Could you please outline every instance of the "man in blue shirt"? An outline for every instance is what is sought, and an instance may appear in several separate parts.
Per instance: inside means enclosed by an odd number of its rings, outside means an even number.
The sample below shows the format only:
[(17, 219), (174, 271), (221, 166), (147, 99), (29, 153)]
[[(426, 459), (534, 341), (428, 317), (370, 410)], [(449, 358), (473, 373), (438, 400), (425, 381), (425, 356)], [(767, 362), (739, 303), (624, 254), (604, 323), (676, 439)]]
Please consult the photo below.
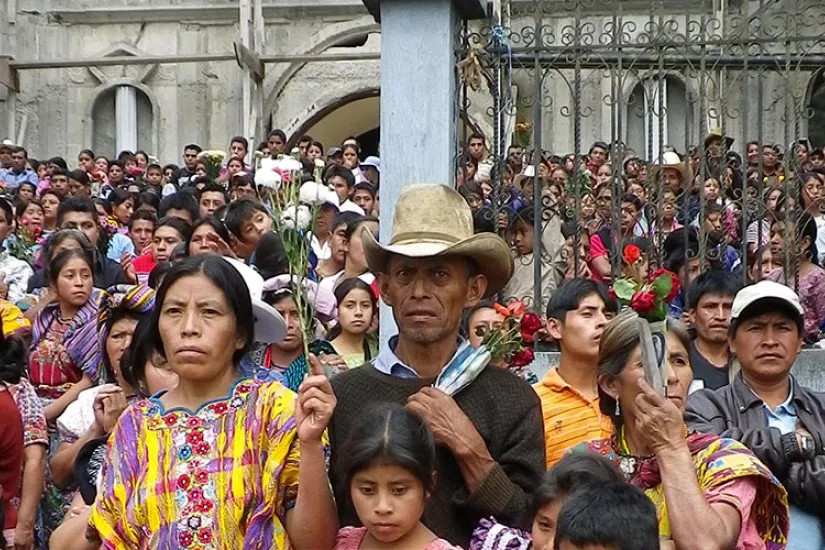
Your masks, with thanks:
[(16, 146), (11, 149), (12, 167), (8, 169), (0, 169), (0, 179), (9, 191), (15, 191), (20, 184), (27, 182), (32, 184), (36, 187), (38, 183), (37, 174), (26, 167), (28, 161), (27, 152), (23, 147)]
[(789, 287), (770, 281), (763, 281), (740, 290), (732, 302), (729, 347), (741, 365), (741, 371), (730, 385), (716, 390), (701, 390), (689, 396), (685, 418), (689, 429), (735, 439), (743, 443), (765, 463), (788, 491), (790, 525), (787, 548), (797, 550), (821, 550), (825, 547), (822, 519), (825, 513), (825, 395), (800, 386), (790, 373), (792, 365), (803, 344), (803, 309), (796, 294)]

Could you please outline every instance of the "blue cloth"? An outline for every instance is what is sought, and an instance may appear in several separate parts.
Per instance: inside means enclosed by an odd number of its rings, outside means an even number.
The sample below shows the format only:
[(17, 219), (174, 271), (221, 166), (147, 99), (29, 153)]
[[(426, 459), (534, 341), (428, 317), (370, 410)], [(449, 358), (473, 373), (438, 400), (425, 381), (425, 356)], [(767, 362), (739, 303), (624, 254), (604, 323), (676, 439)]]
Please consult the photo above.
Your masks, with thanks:
[[(388, 344), (384, 346), (373, 361), (373, 366), (380, 372), (384, 374), (396, 377), (409, 379), (414, 378), (418, 378), (418, 373), (413, 369), (405, 364), (395, 355), (394, 351), (398, 342), (398, 336), (394, 336), (389, 340)], [(459, 339), (457, 342), (457, 350), (451, 359), (442, 370), (442, 372), (451, 365), (454, 360), (464, 357), (464, 352), (471, 346), (468, 340)]]
[(106, 254), (107, 258), (119, 263), (124, 252), (130, 253), (130, 256), (134, 257), (135, 253), (134, 245), (131, 239), (125, 235), (120, 233), (116, 233), (111, 236), (108, 249)]
[(0, 181), (3, 181), (10, 190), (16, 189), (20, 184), (28, 182), (37, 187), (38, 183), (38, 178), (36, 173), (30, 170), (26, 169), (19, 173), (17, 173), (12, 169), (0, 169)]
[[(818, 518), (791, 504), (789, 508), (789, 517), (790, 521), (787, 550), (825, 550), (825, 542), (823, 538)], [(769, 407), (763, 404), (765, 411), (768, 426), (777, 429), (783, 434), (794, 432), (797, 424), (797, 417), (793, 403), (793, 386), (790, 385), (791, 390), (786, 400), (771, 411)]]
[(667, 316), (674, 319), (679, 319), (684, 311), (685, 303), (684, 295), (681, 287), (675, 298), (668, 304), (667, 311)]

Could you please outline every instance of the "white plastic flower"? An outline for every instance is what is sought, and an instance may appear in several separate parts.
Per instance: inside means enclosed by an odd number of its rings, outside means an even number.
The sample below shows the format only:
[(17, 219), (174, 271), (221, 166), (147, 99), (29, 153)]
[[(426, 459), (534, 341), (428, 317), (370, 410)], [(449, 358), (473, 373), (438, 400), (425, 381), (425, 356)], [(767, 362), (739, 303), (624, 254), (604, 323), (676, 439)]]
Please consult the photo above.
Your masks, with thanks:
[(262, 167), (256, 171), (254, 179), (256, 185), (260, 187), (265, 187), (271, 189), (278, 189), (283, 181), (281, 175), (276, 172), (271, 168)]
[(279, 158), (271, 161), (274, 168), (277, 168), (284, 172), (303, 172), (303, 166), (301, 162), (294, 158), (290, 156), (283, 156)]
[(293, 204), (288, 206), (281, 211), (280, 224), (281, 229), (290, 230), (296, 229), (303, 232), (309, 228), (312, 218), (309, 208), (305, 205), (299, 205), (297, 206)]
[(328, 201), (334, 193), (326, 186), (313, 181), (306, 181), (301, 187), (299, 193), (300, 202), (312, 206), (320, 205)]

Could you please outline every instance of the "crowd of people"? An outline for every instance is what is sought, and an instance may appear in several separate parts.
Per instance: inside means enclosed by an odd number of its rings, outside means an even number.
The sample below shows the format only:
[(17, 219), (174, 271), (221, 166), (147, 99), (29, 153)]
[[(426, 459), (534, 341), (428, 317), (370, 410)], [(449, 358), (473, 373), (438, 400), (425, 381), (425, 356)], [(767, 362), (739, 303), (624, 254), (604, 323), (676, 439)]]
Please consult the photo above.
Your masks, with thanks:
[[(594, 143), (586, 155), (555, 156), (511, 146), (502, 162), (491, 161), (484, 136), (472, 134), (460, 153), (457, 182), (405, 185), (393, 209), (380, 216), (380, 158), (363, 155), (354, 137), (331, 149), (305, 135), (291, 142), (277, 129), (253, 152), (246, 138), (234, 137), (216, 172), (201, 145), (185, 145), (181, 165), (160, 163), (145, 152), (121, 152), (114, 160), (83, 149), (74, 162), (58, 157), (36, 162), (20, 145), (0, 144), (0, 416), (0, 549), (277, 548), (356, 550), (482, 550), (825, 549), (825, 396), (801, 385), (790, 372), (800, 349), (818, 342), (825, 315), (825, 215), (825, 153), (800, 140), (783, 159), (774, 145), (748, 143), (744, 162), (720, 131), (683, 156), (670, 148), (651, 163), (624, 153), (620, 144)], [(293, 157), (299, 167), (291, 176), (329, 190), (296, 242), (280, 227), (278, 191), (258, 184), (267, 159)], [(663, 273), (674, 274), (662, 331), (663, 392), (652, 386), (643, 369), (643, 316), (657, 305), (636, 294), (624, 310), (617, 299), (629, 285), (644, 286)], [(557, 348), (558, 365), (545, 372), (532, 365), (535, 348)], [(379, 303), (389, 307), (398, 334), (379, 342)], [(294, 242), (310, 252), (301, 273), (294, 273)], [(391, 225), (389, 242), (378, 242), (379, 223)]]

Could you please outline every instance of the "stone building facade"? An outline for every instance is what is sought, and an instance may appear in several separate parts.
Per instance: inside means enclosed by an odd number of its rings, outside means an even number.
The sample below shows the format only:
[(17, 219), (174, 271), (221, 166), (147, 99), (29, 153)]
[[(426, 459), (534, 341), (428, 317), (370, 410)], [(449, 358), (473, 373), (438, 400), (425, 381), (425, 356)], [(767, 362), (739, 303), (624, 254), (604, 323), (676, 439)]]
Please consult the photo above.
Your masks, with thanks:
[[(627, 68), (618, 86), (605, 69), (584, 69), (578, 103), (573, 101), (574, 72), (569, 67), (549, 68), (542, 79), (541, 98), (537, 103), (533, 72), (516, 65), (507, 86), (512, 102), (507, 122), (510, 133), (516, 120), (534, 121), (536, 109), (541, 107), (542, 148), (561, 154), (575, 150), (575, 118), (579, 118), (581, 152), (598, 139), (621, 139), (642, 156), (657, 156), (659, 119), (650, 117), (659, 98), (658, 78), (664, 78), (662, 97), (666, 107), (663, 142), (682, 150), (700, 140), (700, 128), (723, 126), (741, 148), (749, 138), (783, 144), (790, 137), (811, 135), (819, 146), (825, 143), (825, 80), (816, 66), (750, 73), (746, 86), (735, 71), (723, 71), (718, 67), (701, 68), (688, 63), (661, 71), (648, 68)], [(20, 91), (16, 95), (0, 89), (0, 137), (22, 142), (34, 157), (58, 154), (73, 159), (81, 148), (92, 147), (98, 154), (115, 155), (118, 143), (131, 143), (163, 160), (178, 160), (183, 146), (191, 142), (220, 149), (243, 128), (242, 88), (243, 72), (231, 57), (222, 61), (97, 67), (84, 62), (73, 67), (20, 70)], [(59, 61), (121, 56), (231, 55), (239, 32), (239, 0), (6, 0), (6, 9), (0, 12), (0, 52), (19, 61)], [(282, 128), (290, 135), (309, 133), (330, 147), (350, 135), (375, 134), (379, 124), (379, 61), (373, 60), (267, 64), (263, 89), (267, 128)], [(265, 55), (380, 52), (380, 28), (359, 0), (264, 0)], [(621, 1), (625, 24), (632, 24), (630, 34), (643, 32), (652, 17), (671, 22), (669, 29), (675, 34), (702, 19), (735, 22), (751, 16), (762, 24), (775, 24), (790, 12), (802, 22), (825, 19), (825, 6), (818, 0), (792, 0), (761, 3), (770, 8), (760, 10), (758, 0), (699, 1), (671, 0), (655, 3), (657, 11), (652, 16), (649, 1)], [(485, 89), (472, 93), (466, 128), (459, 128), (460, 137), (472, 127), (492, 136), (491, 98)], [(610, 26), (612, 0), (587, 0), (581, 20), (592, 23), (588, 30), (595, 45)], [(561, 45), (573, 15), (564, 11), (575, 2), (550, 0), (543, 31)], [(519, 36), (535, 21), (531, 1), (514, 0), (502, 6), (512, 17), (506, 24)], [(821, 42), (803, 53), (803, 57), (825, 56)], [(757, 88), (762, 88), (762, 105), (756, 105)], [(796, 99), (790, 107), (787, 96), (789, 88)]]

